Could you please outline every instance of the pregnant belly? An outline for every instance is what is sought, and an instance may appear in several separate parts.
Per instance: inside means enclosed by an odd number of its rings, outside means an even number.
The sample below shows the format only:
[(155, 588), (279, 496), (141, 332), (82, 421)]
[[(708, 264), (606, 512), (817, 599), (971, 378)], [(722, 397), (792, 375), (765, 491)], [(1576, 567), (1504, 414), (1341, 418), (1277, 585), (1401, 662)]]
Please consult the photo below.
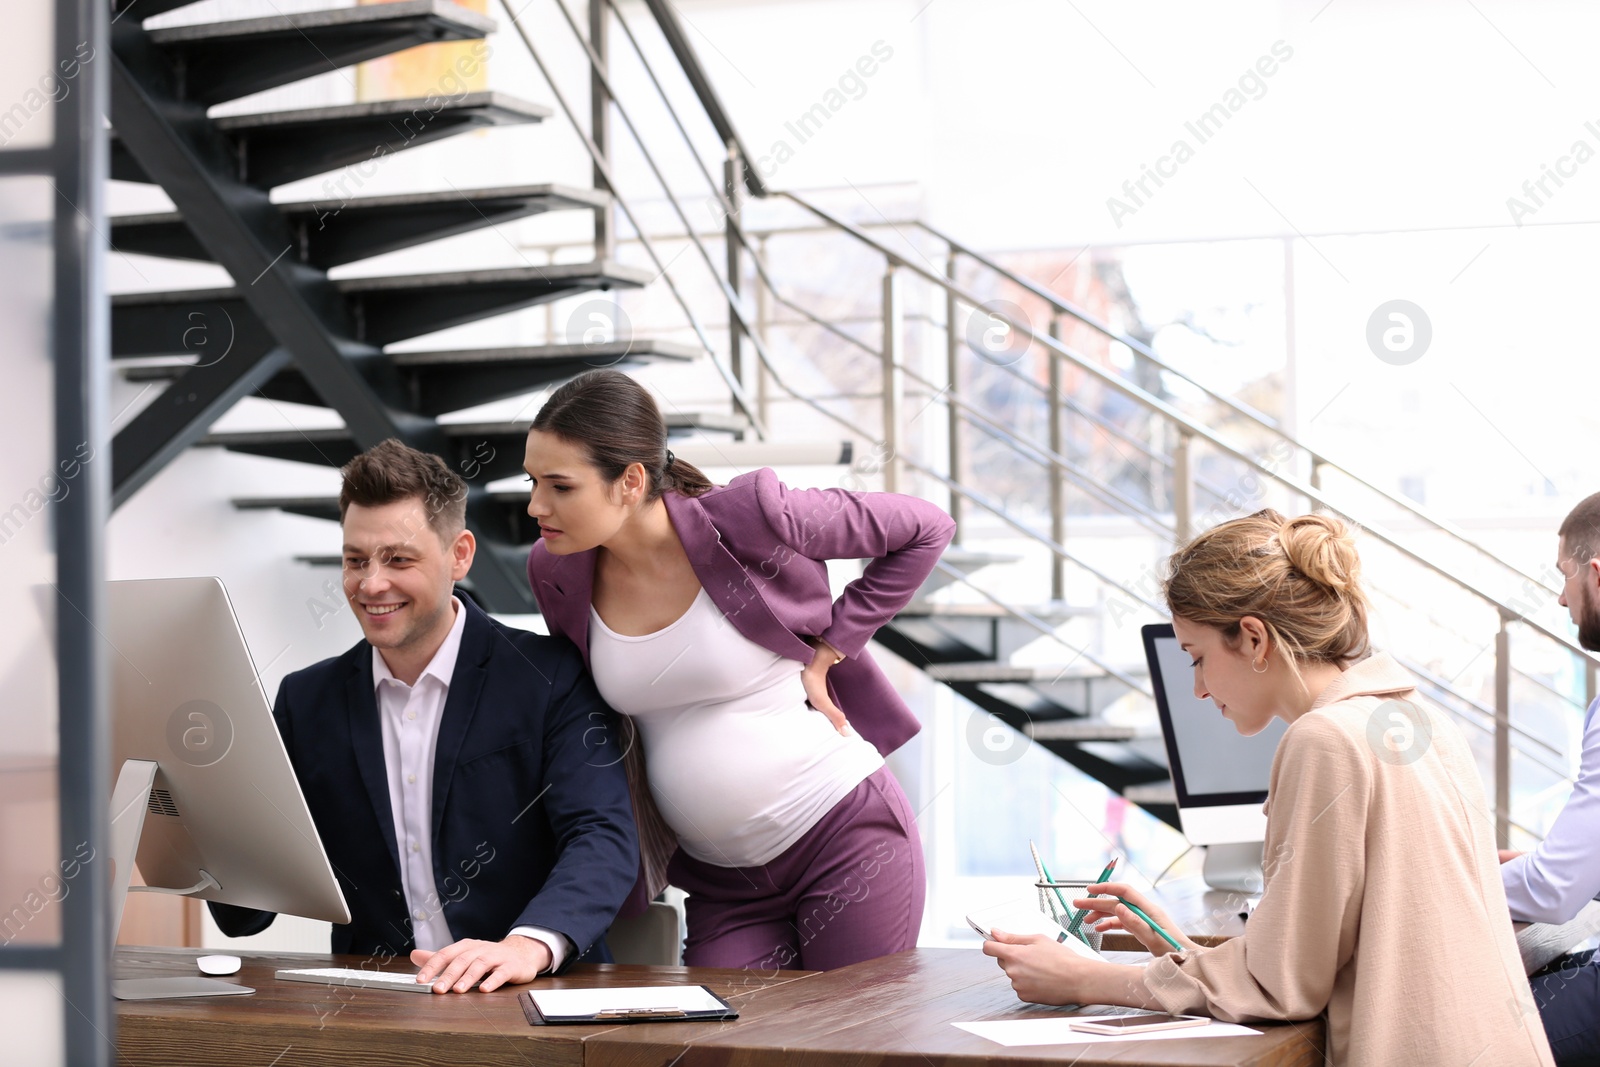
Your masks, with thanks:
[(748, 866), (766, 862), (817, 822), (827, 810), (883, 762), (875, 749), (857, 735), (841, 736), (821, 713), (803, 705), (761, 710), (726, 711), (714, 706), (685, 710), (669, 722), (641, 717), (650, 789), (664, 818), (678, 835), (684, 848), (696, 858), (723, 866)]

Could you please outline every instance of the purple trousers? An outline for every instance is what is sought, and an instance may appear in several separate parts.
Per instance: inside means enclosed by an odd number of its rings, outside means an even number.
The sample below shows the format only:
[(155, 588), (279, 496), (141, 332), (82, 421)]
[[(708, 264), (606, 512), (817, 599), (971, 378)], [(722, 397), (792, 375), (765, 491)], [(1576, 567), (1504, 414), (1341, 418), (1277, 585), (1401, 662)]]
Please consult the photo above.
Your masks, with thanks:
[(926, 887), (924, 859), (912, 809), (896, 778), (883, 766), (857, 786), (803, 836), (769, 864), (746, 868), (721, 867), (693, 859), (680, 849), (668, 865), (669, 882), (687, 892), (685, 965), (725, 968), (826, 970), (914, 948), (924, 907)]

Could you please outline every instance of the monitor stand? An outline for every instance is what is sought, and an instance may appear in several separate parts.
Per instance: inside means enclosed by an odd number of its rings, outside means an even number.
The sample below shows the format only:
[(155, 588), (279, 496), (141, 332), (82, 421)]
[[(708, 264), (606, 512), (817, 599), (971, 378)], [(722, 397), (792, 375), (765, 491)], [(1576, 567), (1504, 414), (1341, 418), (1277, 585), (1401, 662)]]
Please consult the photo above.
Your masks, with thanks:
[[(202, 881), (191, 887), (176, 890), (157, 887), (134, 886), (130, 883), (158, 765), (155, 761), (129, 759), (125, 761), (115, 784), (111, 805), (112, 916), (111, 949), (114, 953), (127, 895), (131, 891), (157, 892), (184, 895), (219, 886), (209, 873), (202, 871)], [(150, 1000), (192, 997), (252, 994), (255, 989), (232, 982), (197, 976), (112, 980), (112, 995), (119, 1000)]]
[(1214, 889), (1240, 892), (1253, 895), (1260, 894), (1264, 886), (1263, 861), (1263, 842), (1238, 842), (1206, 845), (1203, 867), (1203, 880)]

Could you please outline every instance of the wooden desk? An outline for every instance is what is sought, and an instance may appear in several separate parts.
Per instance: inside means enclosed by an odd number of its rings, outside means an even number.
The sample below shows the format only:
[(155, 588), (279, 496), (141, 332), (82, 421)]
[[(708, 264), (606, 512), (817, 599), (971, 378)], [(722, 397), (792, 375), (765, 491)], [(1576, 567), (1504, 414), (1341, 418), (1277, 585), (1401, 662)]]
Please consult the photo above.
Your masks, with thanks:
[[(276, 968), (373, 966), (367, 957), (296, 954), (244, 955), (241, 973), (226, 980), (257, 989), (252, 996), (116, 1002), (118, 1062), (125, 1067), (176, 1067), (193, 1064), (263, 1067), (385, 1067), (441, 1064), (492, 1067), (584, 1067), (584, 1042), (615, 1025), (530, 1027), (516, 1001), (521, 987), (464, 995), (428, 995), (276, 980)], [(812, 976), (812, 972), (784, 971), (771, 976), (747, 971), (583, 964), (561, 978), (547, 979), (551, 988), (702, 983), (740, 1009), (755, 991)], [(191, 949), (119, 948), (112, 973), (115, 978), (197, 975), (193, 960), (204, 952)], [(381, 970), (415, 971), (405, 960), (391, 960)]]
[[(1006, 1048), (954, 1028), (955, 1021), (1041, 1017), (1062, 1011), (1021, 1004), (993, 960), (972, 949), (919, 949), (828, 973), (762, 973), (701, 969), (582, 965), (551, 983), (562, 986), (704, 983), (737, 1006), (742, 1018), (733, 1022), (541, 1027), (527, 1026), (512, 989), (485, 994), (437, 996), (279, 982), (271, 974), (280, 966), (356, 966), (361, 959), (307, 954), (247, 957), (238, 981), (258, 989), (252, 997), (118, 1003), (120, 1062), (126, 1065), (244, 1064), (275, 1067), (465, 1064), (516, 1067), (695, 1067), (775, 1067), (802, 1059), (811, 1067), (865, 1067), (884, 1064), (1001, 1067), (1062, 1059), (1060, 1047)], [(1264, 1037), (1103, 1044), (1072, 1047), (1071, 1060), (1078, 1067), (1117, 1065), (1320, 1067), (1325, 1036), (1321, 1021), (1263, 1027)], [(194, 950), (119, 950), (117, 977), (193, 974)]]
[[(765, 989), (741, 1003), (741, 1019), (732, 1022), (618, 1027), (588, 1041), (589, 1064), (610, 1067), (770, 1067), (802, 1061), (810, 1067), (867, 1067), (873, 1065), (1002, 1067), (1067, 1059), (1076, 1067), (1151, 1065), (1245, 1065), (1249, 1067), (1322, 1067), (1325, 1025), (1319, 1021), (1256, 1027), (1264, 1036), (1070, 1046), (1005, 1047), (956, 1028), (952, 1023), (1057, 1016), (1066, 1010), (1022, 1004), (993, 959), (969, 949), (918, 949)], [(1100, 1008), (1067, 1013), (1096, 1015), (1112, 1009)], [(1147, 957), (1118, 953), (1124, 963)]]

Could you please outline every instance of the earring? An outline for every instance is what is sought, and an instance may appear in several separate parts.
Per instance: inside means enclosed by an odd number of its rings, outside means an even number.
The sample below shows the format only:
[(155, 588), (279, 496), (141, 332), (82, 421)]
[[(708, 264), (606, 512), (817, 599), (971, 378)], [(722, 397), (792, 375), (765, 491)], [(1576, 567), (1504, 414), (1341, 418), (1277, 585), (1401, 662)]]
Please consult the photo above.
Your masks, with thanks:
[(1263, 660), (1260, 666), (1260, 670), (1256, 669), (1256, 665), (1252, 663), (1252, 669), (1253, 673), (1262, 674), (1266, 673), (1268, 668), (1267, 663)]

